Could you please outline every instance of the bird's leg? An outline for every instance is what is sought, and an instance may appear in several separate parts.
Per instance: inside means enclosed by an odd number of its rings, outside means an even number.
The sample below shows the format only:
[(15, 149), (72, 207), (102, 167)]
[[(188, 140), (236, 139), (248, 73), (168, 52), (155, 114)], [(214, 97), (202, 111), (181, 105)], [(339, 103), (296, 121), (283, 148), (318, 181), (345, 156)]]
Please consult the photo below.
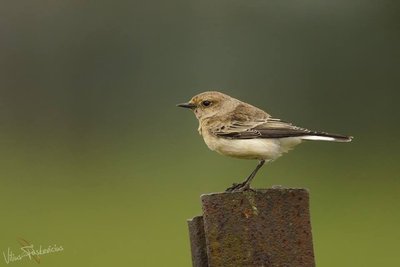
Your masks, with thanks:
[(260, 160), (259, 163), (253, 171), (247, 178), (246, 180), (241, 183), (237, 184), (235, 183), (230, 187), (226, 189), (227, 192), (238, 191), (247, 190), (245, 189), (250, 189), (250, 186), (251, 182), (257, 173), (260, 168), (264, 165), (265, 161), (266, 160)]
[(247, 179), (246, 179), (242, 188), (245, 189), (251, 188), (250, 187), (250, 185), (252, 181), (256, 175), (259, 169), (264, 165), (265, 161), (266, 160), (260, 160), (259, 163)]

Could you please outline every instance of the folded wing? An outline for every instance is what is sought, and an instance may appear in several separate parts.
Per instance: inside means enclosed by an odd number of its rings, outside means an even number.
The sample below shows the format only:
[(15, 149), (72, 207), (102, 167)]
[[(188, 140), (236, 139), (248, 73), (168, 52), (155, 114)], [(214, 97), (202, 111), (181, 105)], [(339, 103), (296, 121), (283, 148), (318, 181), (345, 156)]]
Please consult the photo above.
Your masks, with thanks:
[(274, 118), (269, 117), (261, 120), (251, 121), (232, 121), (230, 125), (221, 126), (213, 131), (214, 135), (224, 138), (233, 139), (243, 139), (266, 138), (276, 138), (299, 137), (304, 140), (319, 140), (328, 141), (347, 142), (351, 141), (352, 137), (336, 134), (331, 134), (323, 132), (318, 132), (295, 126), (290, 123)]

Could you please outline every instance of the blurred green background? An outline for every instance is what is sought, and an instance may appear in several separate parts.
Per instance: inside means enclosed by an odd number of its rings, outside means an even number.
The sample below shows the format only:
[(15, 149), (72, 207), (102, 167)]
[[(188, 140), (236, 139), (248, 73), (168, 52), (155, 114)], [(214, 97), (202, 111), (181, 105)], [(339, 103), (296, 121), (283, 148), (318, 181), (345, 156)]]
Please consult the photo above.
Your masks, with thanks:
[[(399, 266), (400, 221), (399, 140), (400, 2), (387, 0), (331, 1), (302, 0), (296, 1), (224, 0), (218, 1), (34, 1), (2, 1), (0, 12), (0, 199), (2, 214), (0, 222), (0, 251), (20, 251), (16, 237), (22, 237), (37, 246), (62, 245), (64, 252), (42, 256), (43, 266), (191, 266), (186, 219), (201, 213), (199, 194), (220, 191), (249, 174), (257, 162), (226, 158), (208, 150), (197, 132), (197, 122), (191, 112), (176, 108), (174, 104), (186, 101), (199, 92), (216, 89), (265, 109), (274, 116), (308, 128), (353, 135), (356, 139), (350, 144), (308, 142), (274, 163), (263, 168), (255, 180), (254, 186), (266, 188), (275, 185), (309, 188), (311, 193), (311, 212), (317, 266)], [(26, 259), (9, 265), (35, 264)]]

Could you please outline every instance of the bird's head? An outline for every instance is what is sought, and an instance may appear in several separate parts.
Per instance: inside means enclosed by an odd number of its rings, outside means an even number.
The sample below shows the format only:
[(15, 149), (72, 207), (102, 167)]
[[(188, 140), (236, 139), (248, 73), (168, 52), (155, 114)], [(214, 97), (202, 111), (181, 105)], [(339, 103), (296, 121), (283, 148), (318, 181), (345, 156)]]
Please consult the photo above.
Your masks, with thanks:
[(192, 109), (199, 120), (205, 119), (217, 115), (223, 115), (223, 112), (227, 112), (227, 111), (231, 110), (237, 100), (229, 96), (219, 92), (215, 91), (207, 91), (209, 92), (204, 92), (192, 97), (190, 101), (186, 103), (179, 104), (176, 106), (180, 107)]

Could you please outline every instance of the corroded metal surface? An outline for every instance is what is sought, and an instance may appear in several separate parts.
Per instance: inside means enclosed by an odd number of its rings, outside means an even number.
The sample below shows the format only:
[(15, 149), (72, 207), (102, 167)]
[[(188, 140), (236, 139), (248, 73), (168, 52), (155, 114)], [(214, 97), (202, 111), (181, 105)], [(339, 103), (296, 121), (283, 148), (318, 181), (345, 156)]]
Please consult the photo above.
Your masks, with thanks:
[(188, 221), (190, 240), (192, 259), (192, 263), (193, 267), (208, 267), (208, 263), (206, 247), (206, 243), (204, 230), (203, 217), (201, 216), (197, 216), (192, 219)]
[(204, 229), (207, 248), (208, 262), (209, 267), (248, 267), (252, 266), (309, 267), (315, 266), (312, 239), (309, 209), (309, 198), (308, 191), (304, 189), (276, 189), (271, 189), (230, 193), (218, 193), (205, 195), (201, 197), (203, 208)]

